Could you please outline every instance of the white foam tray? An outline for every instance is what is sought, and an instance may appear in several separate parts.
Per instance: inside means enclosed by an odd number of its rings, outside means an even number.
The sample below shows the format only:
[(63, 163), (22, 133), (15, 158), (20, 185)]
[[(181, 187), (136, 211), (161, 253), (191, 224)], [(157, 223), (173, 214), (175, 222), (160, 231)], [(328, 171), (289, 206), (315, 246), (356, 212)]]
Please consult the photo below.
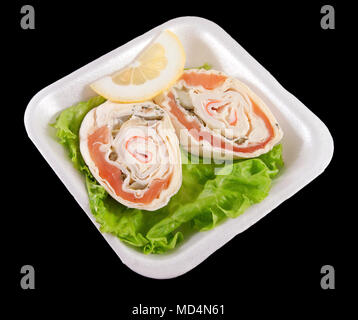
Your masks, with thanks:
[(136, 272), (147, 277), (162, 279), (171, 278), (184, 274), (202, 262), (210, 255), (234, 237), (248, 228), (261, 219), (281, 203), (289, 198), (324, 171), (333, 156), (333, 140), (326, 126), (305, 106), (278, 83), (269, 72), (252, 57), (231, 37), (218, 25), (208, 20), (196, 17), (183, 17), (171, 20), (101, 57), (43, 89), (32, 98), (25, 112), (25, 124), (28, 135), (43, 156), (94, 224), (99, 227), (90, 211), (83, 177), (74, 169), (63, 148), (53, 137), (53, 131), (48, 124), (54, 120), (61, 110), (77, 102), (85, 100), (94, 95), (88, 85), (95, 80), (118, 69), (131, 61), (150, 41), (160, 30), (169, 29), (176, 33), (184, 45), (187, 57), (186, 67), (200, 66), (207, 61), (214, 69), (221, 70), (244, 81), (263, 98), (276, 117), (284, 131), (283, 152), (285, 167), (279, 177), (275, 179), (269, 196), (260, 203), (252, 206), (242, 215), (235, 219), (230, 219), (210, 231), (197, 233), (175, 250), (165, 255), (145, 255), (132, 249), (110, 234), (102, 234), (124, 264)]

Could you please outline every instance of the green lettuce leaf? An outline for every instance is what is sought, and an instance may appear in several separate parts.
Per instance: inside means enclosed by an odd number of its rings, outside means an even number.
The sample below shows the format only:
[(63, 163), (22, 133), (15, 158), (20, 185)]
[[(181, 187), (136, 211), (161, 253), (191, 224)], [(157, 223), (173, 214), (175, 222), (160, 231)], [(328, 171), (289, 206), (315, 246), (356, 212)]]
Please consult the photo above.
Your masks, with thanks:
[(167, 206), (156, 211), (148, 211), (128, 208), (114, 200), (94, 178), (83, 160), (79, 148), (79, 129), (84, 116), (93, 108), (103, 103), (105, 99), (99, 96), (91, 99), (86, 102), (81, 102), (63, 111), (52, 126), (56, 129), (56, 133), (59, 142), (65, 147), (74, 166), (85, 175), (86, 186), (91, 210), (100, 226), (101, 231), (113, 234), (126, 243), (147, 254), (152, 253), (161, 254), (173, 249), (182, 241), (195, 232), (209, 230), (227, 218), (234, 218), (240, 215), (250, 206), (261, 201), (267, 196), (271, 186), (272, 178), (278, 174), (283, 165), (282, 156), (282, 145), (277, 145), (269, 152), (257, 158), (236, 161), (228, 164), (203, 163), (202, 159), (182, 153), (183, 163), (182, 167), (183, 179), (182, 187), (177, 194), (173, 196)]
[(203, 69), (208, 70), (212, 69), (212, 66), (207, 63), (205, 63), (201, 66), (197, 67), (186, 68), (183, 70), (198, 69)]
[(56, 135), (59, 139), (59, 142), (67, 149), (70, 158), (73, 163), (74, 167), (84, 173), (91, 175), (89, 170), (84, 161), (80, 153), (79, 144), (79, 132), (80, 126), (84, 117), (90, 110), (106, 101), (106, 99), (100, 96), (96, 96), (85, 102), (81, 102), (66, 109), (58, 116), (55, 123), (50, 125), (57, 129)]

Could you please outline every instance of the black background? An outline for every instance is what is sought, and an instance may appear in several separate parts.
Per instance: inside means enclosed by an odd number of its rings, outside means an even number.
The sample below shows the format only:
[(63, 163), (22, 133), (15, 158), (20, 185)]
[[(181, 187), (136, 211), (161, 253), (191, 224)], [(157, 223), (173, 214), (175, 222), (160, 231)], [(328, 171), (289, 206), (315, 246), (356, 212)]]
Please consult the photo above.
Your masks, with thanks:
[[(3, 112), (12, 120), (6, 120), (13, 135), (11, 139), (5, 139), (3, 147), (12, 153), (11, 161), (6, 159), (3, 151), (4, 170), (10, 175), (3, 184), (8, 191), (4, 196), (9, 209), (3, 209), (4, 250), (10, 255), (3, 261), (9, 268), (3, 279), (10, 281), (9, 297), (19, 305), (12, 311), (35, 315), (49, 314), (46, 307), (50, 307), (52, 313), (67, 315), (71, 305), (81, 314), (85, 311), (97, 312), (104, 317), (129, 318), (131, 307), (140, 303), (165, 306), (173, 306), (180, 303), (193, 304), (225, 304), (225, 319), (237, 318), (245, 311), (254, 316), (328, 315), (337, 310), (344, 314), (350, 306), (357, 265), (353, 260), (356, 253), (356, 239), (353, 220), (357, 210), (352, 206), (354, 202), (356, 171), (350, 145), (356, 139), (346, 123), (353, 120), (356, 106), (354, 95), (354, 80), (350, 82), (355, 63), (352, 45), (355, 41), (354, 12), (349, 3), (321, 2), (292, 2), (288, 4), (247, 2), (212, 4), (208, 2), (129, 2), (120, 1), (82, 2), (16, 1), (2, 14), (6, 20), (3, 42), (7, 55), (3, 68), (8, 70)], [(235, 39), (285, 87), (319, 117), (329, 128), (335, 143), (335, 152), (331, 163), (323, 174), (252, 227), (232, 240), (187, 274), (171, 280), (155, 280), (142, 277), (124, 266), (28, 138), (23, 123), (23, 115), (28, 102), (40, 89), (158, 25), (176, 17), (189, 15), (204, 17), (217, 23)], [(320, 7), (325, 4), (333, 4), (336, 11), (336, 30), (322, 30), (320, 26)], [(26, 264), (33, 265), (36, 272), (36, 290), (22, 290), (20, 286), (20, 267)], [(320, 286), (320, 268), (327, 264), (334, 265), (336, 272), (336, 290), (322, 290)], [(26, 4), (34, 5), (36, 14), (36, 30), (22, 30), (20, 26), (20, 8)], [(210, 319), (203, 315), (190, 318)], [(16, 151), (12, 142), (16, 135)]]

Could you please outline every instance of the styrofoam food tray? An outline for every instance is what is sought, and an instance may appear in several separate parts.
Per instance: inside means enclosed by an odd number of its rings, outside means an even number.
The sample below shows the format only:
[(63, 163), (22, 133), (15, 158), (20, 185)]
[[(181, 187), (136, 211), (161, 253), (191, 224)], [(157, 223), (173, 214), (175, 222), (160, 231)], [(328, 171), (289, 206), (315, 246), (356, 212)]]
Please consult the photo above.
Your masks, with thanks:
[(91, 213), (83, 177), (73, 167), (63, 147), (55, 140), (53, 131), (48, 124), (54, 120), (61, 110), (95, 95), (88, 85), (102, 76), (109, 74), (130, 62), (161, 30), (169, 29), (178, 35), (184, 46), (187, 58), (186, 67), (199, 66), (206, 62), (215, 68), (243, 80), (267, 103), (284, 131), (283, 152), (285, 167), (279, 177), (275, 179), (269, 196), (260, 203), (254, 205), (236, 219), (229, 219), (212, 230), (195, 234), (175, 250), (165, 255), (145, 255), (131, 248), (112, 235), (102, 234), (123, 263), (136, 272), (147, 277), (162, 279), (176, 277), (192, 269), (235, 236), (251, 226), (322, 173), (331, 160), (333, 153), (333, 140), (326, 126), (306, 107), (285, 89), (252, 57), (218, 25), (208, 20), (196, 17), (181, 17), (167, 22), (90, 63), (42, 90), (33, 97), (25, 111), (25, 124), (28, 135), (52, 168), (94, 224), (99, 227)]

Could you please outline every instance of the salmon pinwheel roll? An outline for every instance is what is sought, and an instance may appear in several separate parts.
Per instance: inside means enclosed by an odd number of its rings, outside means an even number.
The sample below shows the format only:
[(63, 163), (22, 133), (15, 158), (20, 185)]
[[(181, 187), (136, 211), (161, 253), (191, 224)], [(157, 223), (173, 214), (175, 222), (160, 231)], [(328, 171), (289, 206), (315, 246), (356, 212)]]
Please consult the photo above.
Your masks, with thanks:
[(171, 197), (178, 191), (182, 183), (181, 158), (178, 140), (168, 114), (156, 104), (149, 102), (126, 104), (120, 104), (107, 101), (98, 107), (93, 109), (85, 116), (80, 129), (80, 147), (81, 153), (92, 174), (114, 199), (128, 207), (154, 211), (166, 205)]
[(173, 87), (156, 98), (155, 102), (160, 105), (169, 112), (181, 144), (191, 153), (207, 157), (231, 159), (256, 157), (271, 150), (281, 139), (283, 134), (274, 116), (264, 102), (249, 88), (236, 78), (230, 77), (221, 72), (213, 70), (195, 69), (185, 70), (181, 77)]

